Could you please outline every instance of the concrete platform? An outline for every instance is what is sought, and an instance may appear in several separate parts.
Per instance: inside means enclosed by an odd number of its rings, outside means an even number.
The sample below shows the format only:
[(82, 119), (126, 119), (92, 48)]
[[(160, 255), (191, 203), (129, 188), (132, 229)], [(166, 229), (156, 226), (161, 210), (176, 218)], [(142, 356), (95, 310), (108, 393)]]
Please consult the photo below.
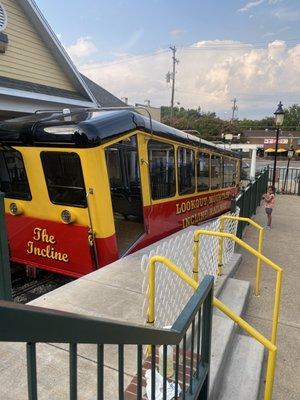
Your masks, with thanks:
[[(283, 281), (278, 331), (278, 351), (273, 394), (273, 400), (280, 400), (284, 399), (293, 400), (300, 399), (300, 354), (300, 270), (299, 266), (300, 244), (300, 196), (276, 195), (275, 200), (275, 207), (272, 217), (272, 229), (265, 232), (264, 254), (283, 268)], [(271, 325), (274, 296), (275, 278), (275, 272), (264, 265), (262, 271), (262, 281), (260, 297), (251, 296), (245, 316), (246, 320), (270, 339), (271, 333)], [(255, 278), (256, 259), (242, 250), (243, 261), (235, 277), (241, 279), (250, 281), (253, 293)], [(244, 236), (245, 241), (253, 246), (257, 246), (257, 235), (254, 229), (248, 227)], [(263, 207), (260, 207), (254, 219), (262, 225), (266, 223), (266, 217)]]

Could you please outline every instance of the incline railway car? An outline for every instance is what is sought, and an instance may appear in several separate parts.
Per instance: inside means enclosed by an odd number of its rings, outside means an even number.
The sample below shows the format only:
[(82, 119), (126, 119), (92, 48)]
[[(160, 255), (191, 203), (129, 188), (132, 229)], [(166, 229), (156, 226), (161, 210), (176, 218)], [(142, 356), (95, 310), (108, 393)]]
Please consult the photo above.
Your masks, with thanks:
[(0, 188), (5, 194), (5, 206), (11, 261), (29, 266), (40, 268), (74, 277), (79, 277), (181, 229), (229, 211), (232, 197), (238, 193), (240, 159), (237, 154), (222, 150), (194, 136), (150, 120), (129, 109), (112, 111), (88, 110), (78, 110), (68, 114), (44, 112), (0, 123)]

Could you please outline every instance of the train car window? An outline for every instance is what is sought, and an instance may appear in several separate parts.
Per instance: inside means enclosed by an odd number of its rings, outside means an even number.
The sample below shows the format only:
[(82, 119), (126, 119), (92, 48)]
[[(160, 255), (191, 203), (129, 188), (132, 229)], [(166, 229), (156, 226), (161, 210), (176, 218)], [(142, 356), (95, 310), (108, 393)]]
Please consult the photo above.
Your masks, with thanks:
[(85, 189), (81, 165), (79, 156), (75, 153), (61, 152), (41, 152), (41, 158), (44, 172), (49, 195), (51, 203), (79, 207), (85, 207), (87, 206)]
[(178, 172), (179, 194), (183, 195), (188, 194), (195, 192), (195, 160), (194, 151), (190, 149), (179, 147), (177, 152)]
[(232, 159), (225, 157), (223, 157), (223, 177), (224, 175), (223, 182), (223, 187), (232, 187), (236, 185), (236, 161)]
[(211, 190), (221, 188), (222, 186), (222, 168), (221, 157), (216, 155), (212, 155), (211, 158)]
[(21, 153), (16, 151), (6, 150), (2, 150), (0, 153), (0, 190), (5, 193), (5, 197), (10, 198), (26, 200), (31, 200), (31, 194), (29, 185), (23, 160)]
[(122, 190), (124, 189), (140, 193), (141, 186), (140, 181), (140, 172), (138, 162), (137, 142), (135, 136), (132, 136), (106, 148), (105, 152), (108, 171), (109, 171), (109, 178), (112, 191)]
[(210, 188), (210, 158), (209, 154), (200, 152), (198, 153), (197, 164), (197, 189), (199, 192), (209, 190)]
[(176, 192), (175, 171), (175, 157), (174, 146), (154, 140), (149, 140), (148, 147), (148, 154), (150, 174), (151, 186), (151, 194), (153, 200), (159, 199), (166, 198), (174, 196)]

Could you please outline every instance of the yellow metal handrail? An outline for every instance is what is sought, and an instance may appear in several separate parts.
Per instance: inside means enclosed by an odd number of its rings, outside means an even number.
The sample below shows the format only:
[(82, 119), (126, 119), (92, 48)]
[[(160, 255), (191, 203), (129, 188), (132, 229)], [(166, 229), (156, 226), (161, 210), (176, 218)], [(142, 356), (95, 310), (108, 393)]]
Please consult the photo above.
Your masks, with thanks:
[[(270, 341), (248, 323), (219, 300), (214, 297), (213, 300), (213, 305), (230, 318), (251, 336), (262, 344), (269, 352), (267, 366), (264, 400), (271, 400), (273, 387), (275, 370), (277, 349), (276, 345)], [(199, 283), (197, 282), (189, 276), (177, 266), (168, 259), (161, 256), (152, 256), (149, 261), (149, 289), (148, 294), (149, 298), (147, 318), (147, 322), (150, 324), (154, 324), (155, 318), (155, 267), (157, 263), (163, 264), (195, 290), (198, 288)]]
[[(264, 237), (264, 232), (263, 227), (251, 219), (245, 217), (226, 215), (224, 215), (219, 218), (220, 220), (220, 232), (224, 232), (224, 220), (235, 220), (248, 223), (257, 229), (259, 233), (258, 238), (258, 246), (257, 251), (262, 254), (263, 243)], [(218, 275), (222, 275), (223, 261), (223, 245), (224, 237), (220, 238), (219, 239), (218, 265)], [(255, 295), (259, 297), (260, 291), (260, 287), (261, 265), (261, 259), (257, 258), (256, 278), (255, 291)]]
[[(283, 270), (276, 264), (253, 248), (242, 240), (238, 238), (234, 235), (229, 233), (217, 232), (205, 230), (198, 230), (194, 232), (194, 247), (199, 247), (199, 240), (202, 235), (213, 236), (231, 239), (232, 240), (258, 258), (277, 272), (276, 282), (274, 303), (272, 323), (272, 329), (271, 342), (276, 345), (277, 332), (279, 311), (282, 280), (282, 274)], [(194, 262), (198, 263), (198, 259)]]

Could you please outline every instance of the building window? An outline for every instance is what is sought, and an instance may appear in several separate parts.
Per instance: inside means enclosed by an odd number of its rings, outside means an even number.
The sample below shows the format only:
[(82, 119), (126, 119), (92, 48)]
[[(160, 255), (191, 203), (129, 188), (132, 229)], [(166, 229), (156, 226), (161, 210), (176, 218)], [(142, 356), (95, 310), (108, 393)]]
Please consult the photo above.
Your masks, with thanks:
[(175, 195), (176, 191), (175, 173), (175, 169), (174, 146), (154, 140), (149, 140), (148, 147), (148, 154), (150, 174), (151, 188), (151, 194), (153, 200), (171, 197)]
[(8, 150), (0, 151), (0, 190), (5, 193), (5, 197), (10, 198), (26, 200), (31, 200), (31, 194), (29, 185), (23, 160), (21, 153), (14, 151)]
[(197, 188), (198, 192), (200, 192), (205, 191), (210, 189), (210, 158), (209, 154), (200, 152), (199, 154), (198, 152), (197, 167)]
[(179, 147), (177, 153), (178, 172), (179, 194), (183, 195), (193, 193), (195, 192), (195, 160), (194, 151), (190, 149)]
[(57, 204), (79, 207), (86, 207), (87, 204), (86, 199), (86, 194), (80, 160), (79, 156), (75, 153), (61, 152), (41, 152), (41, 158), (43, 167), (47, 186), (50, 199), (52, 203)]
[(216, 155), (212, 155), (211, 158), (211, 190), (217, 189), (222, 187), (222, 168), (221, 157)]

